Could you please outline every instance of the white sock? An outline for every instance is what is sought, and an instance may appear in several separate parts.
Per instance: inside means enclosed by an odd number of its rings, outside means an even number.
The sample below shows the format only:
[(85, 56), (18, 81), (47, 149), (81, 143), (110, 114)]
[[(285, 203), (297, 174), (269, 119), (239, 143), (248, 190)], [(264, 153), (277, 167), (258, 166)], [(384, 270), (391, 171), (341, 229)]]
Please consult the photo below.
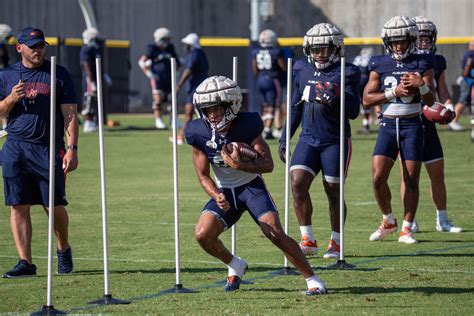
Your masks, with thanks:
[(340, 242), (340, 233), (333, 231), (332, 230), (331, 239), (334, 240), (339, 246)]
[(312, 230), (312, 225), (308, 225), (306, 226), (300, 226), (300, 231), (302, 236), (308, 236), (308, 237), (310, 241), (314, 241), (314, 238)]
[(412, 222), (407, 222), (409, 221), (404, 220), (402, 226), (402, 230), (405, 230), (405, 227), (409, 229), (407, 230), (410, 230), (410, 232), (413, 224)]
[(383, 219), (387, 221), (390, 224), (395, 224), (395, 217), (394, 219), (393, 213), (388, 213), (390, 214), (383, 214)]
[(317, 275), (313, 275), (313, 276), (304, 279), (306, 280), (308, 289), (314, 288), (325, 289), (325, 284), (322, 280), (321, 281)]
[(440, 222), (444, 222), (448, 220), (447, 210), (438, 210), (436, 211), (437, 213), (437, 220)]
[(238, 256), (234, 256), (230, 263), (226, 266), (228, 266), (228, 276), (231, 276), (236, 275), (240, 277), (244, 275), (246, 267), (247, 267), (247, 262), (239, 257)]
[(271, 132), (271, 128), (269, 127), (265, 127), (264, 130), (265, 133), (270, 133)]

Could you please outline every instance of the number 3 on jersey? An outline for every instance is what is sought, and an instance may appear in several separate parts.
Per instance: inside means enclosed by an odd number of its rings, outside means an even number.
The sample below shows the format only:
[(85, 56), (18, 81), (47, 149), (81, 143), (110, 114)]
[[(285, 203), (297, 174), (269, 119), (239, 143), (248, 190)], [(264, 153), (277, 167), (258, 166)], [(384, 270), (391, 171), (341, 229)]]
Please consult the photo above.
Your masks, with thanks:
[[(392, 76), (387, 76), (384, 80), (384, 86), (392, 88), (397, 86), (398, 85), (398, 81), (396, 77)], [(406, 96), (404, 97), (399, 97), (400, 100), (404, 103), (411, 103), (413, 99), (413, 96)]]

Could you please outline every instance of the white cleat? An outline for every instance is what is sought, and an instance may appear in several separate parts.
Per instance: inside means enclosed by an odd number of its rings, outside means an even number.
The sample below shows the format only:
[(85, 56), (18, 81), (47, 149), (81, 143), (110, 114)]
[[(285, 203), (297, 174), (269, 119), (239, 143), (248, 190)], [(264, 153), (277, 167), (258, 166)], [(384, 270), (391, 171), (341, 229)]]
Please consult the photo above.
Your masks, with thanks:
[(381, 240), (387, 235), (396, 231), (398, 226), (396, 221), (395, 219), (395, 223), (391, 224), (387, 222), (389, 221), (383, 220), (381, 224), (377, 230), (373, 233), (371, 235), (369, 238), (370, 241), (377, 241)]
[(281, 138), (282, 130), (280, 129), (281, 130), (277, 129), (275, 129), (272, 131), (272, 135), (275, 139), (279, 139)]
[(457, 122), (452, 122), (448, 124), (448, 129), (449, 129), (453, 131), (461, 131), (465, 129)]
[(454, 226), (451, 221), (447, 220), (448, 221), (437, 221), (436, 226), (436, 230), (439, 232), (443, 232), (458, 233), (462, 232), (462, 228)]
[(416, 220), (414, 220), (412, 225), (411, 232), (414, 233), (418, 233), (420, 232), (420, 228)]
[(166, 129), (166, 125), (163, 122), (161, 118), (156, 118), (155, 121), (155, 127), (158, 129)]
[(412, 232), (409, 230), (402, 230), (400, 233), (400, 234), (398, 242), (409, 244), (414, 244), (419, 242), (413, 237), (413, 236)]

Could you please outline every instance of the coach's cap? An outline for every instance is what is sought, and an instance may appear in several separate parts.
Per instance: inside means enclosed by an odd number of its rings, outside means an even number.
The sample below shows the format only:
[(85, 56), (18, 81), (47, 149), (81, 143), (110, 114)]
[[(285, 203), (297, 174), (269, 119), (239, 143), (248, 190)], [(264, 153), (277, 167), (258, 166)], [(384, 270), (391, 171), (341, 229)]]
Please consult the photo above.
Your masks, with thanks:
[(42, 43), (43, 42), (49, 45), (45, 40), (45, 38), (44, 34), (42, 30), (31, 27), (25, 27), (20, 33), (18, 37), (18, 43), (27, 45), (28, 47), (32, 47), (38, 43)]

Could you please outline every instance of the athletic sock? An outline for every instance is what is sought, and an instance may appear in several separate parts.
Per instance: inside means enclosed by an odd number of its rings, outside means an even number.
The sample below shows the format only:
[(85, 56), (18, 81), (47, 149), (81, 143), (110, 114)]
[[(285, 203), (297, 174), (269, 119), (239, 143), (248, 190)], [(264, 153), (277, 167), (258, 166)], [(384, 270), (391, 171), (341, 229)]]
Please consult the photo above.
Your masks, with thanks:
[(312, 230), (312, 225), (309, 225), (305, 226), (300, 226), (300, 231), (302, 236), (306, 236), (308, 237), (310, 241), (315, 241)]
[(393, 213), (388, 213), (390, 214), (383, 214), (383, 220), (387, 221), (390, 224), (395, 224), (395, 219), (393, 215)]
[(314, 288), (325, 289), (325, 284), (322, 280), (321, 281), (317, 275), (313, 275), (313, 276), (304, 279), (306, 280), (308, 289)]
[(445, 222), (449, 219), (448, 218), (447, 210), (439, 210), (435, 211), (437, 212), (437, 221), (440, 222)]
[(230, 263), (226, 266), (228, 266), (228, 276), (231, 276), (236, 275), (240, 277), (244, 275), (247, 264), (244, 260), (237, 256), (234, 256)]
[(270, 133), (271, 132), (271, 128), (269, 127), (265, 127), (264, 130), (265, 133)]
[(339, 246), (340, 242), (340, 233), (333, 231), (332, 230), (331, 239), (334, 240)]
[(402, 226), (402, 231), (406, 231), (405, 230), (406, 227), (410, 232), (413, 224), (413, 222), (409, 222), (405, 220), (404, 219)]

